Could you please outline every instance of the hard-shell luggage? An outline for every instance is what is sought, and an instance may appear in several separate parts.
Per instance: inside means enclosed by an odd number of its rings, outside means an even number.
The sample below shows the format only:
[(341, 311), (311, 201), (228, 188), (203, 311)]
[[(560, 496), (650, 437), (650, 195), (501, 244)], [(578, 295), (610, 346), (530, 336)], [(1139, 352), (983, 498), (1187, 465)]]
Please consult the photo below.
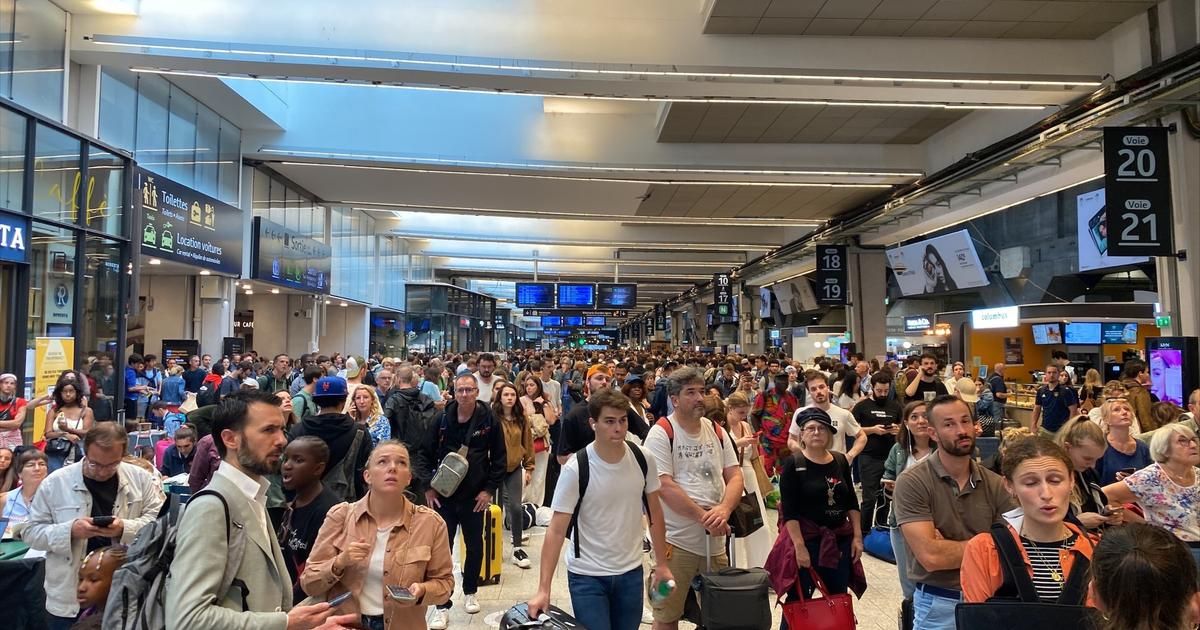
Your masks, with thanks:
[[(483, 560), (481, 564), (479, 580), (480, 585), (498, 584), (500, 580), (501, 570), (503, 563), (503, 538), (504, 532), (501, 506), (492, 503), (484, 512), (483, 543)], [(465, 536), (460, 541), (460, 558), (466, 559)]]
[(514, 606), (504, 613), (500, 621), (499, 630), (587, 630), (578, 620), (560, 609), (552, 605), (536, 619), (530, 619), (527, 604), (523, 602)]

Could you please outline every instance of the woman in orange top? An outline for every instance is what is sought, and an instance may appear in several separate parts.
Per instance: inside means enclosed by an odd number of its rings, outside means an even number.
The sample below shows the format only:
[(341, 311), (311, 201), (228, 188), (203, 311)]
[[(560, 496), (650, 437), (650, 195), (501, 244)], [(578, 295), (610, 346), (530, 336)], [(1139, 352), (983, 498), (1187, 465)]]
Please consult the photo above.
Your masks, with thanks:
[[(1095, 542), (1076, 526), (1066, 522), (1073, 484), (1072, 461), (1063, 448), (1047, 438), (1031, 437), (1016, 442), (1006, 450), (1002, 468), (1007, 488), (1017, 499), (1020, 506), (1004, 515), (1007, 530), (1013, 537), (1041, 601), (1049, 603), (1057, 602), (1071, 573), (1078, 553), (1090, 560)], [(1005, 581), (1002, 562), (991, 532), (977, 534), (968, 542), (964, 551), (960, 577), (964, 601), (970, 603), (984, 602), (996, 596)], [(1079, 605), (1084, 602), (1060, 602)]]
[(368, 495), (354, 503), (341, 503), (328, 511), (300, 579), (303, 588), (311, 597), (330, 598), (349, 591), (353, 596), (339, 606), (339, 612), (354, 612), (362, 615), (362, 627), (371, 630), (425, 630), (426, 607), (447, 602), (454, 584), (447, 530), (444, 521), (431, 509), (413, 504), (404, 493), (412, 478), (408, 449), (401, 441), (386, 440), (379, 443), (371, 453), (364, 476), (369, 486)]

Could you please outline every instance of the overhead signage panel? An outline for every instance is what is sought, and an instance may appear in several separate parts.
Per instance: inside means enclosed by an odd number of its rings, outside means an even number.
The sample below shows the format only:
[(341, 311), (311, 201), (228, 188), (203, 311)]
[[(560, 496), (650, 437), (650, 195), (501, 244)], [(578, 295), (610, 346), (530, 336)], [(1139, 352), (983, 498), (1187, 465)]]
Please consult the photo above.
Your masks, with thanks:
[(888, 264), (894, 273), (903, 296), (941, 293), (989, 285), (987, 274), (981, 263), (970, 234), (965, 229), (886, 250)]
[(557, 307), (561, 309), (596, 309), (596, 286), (592, 284), (570, 283), (557, 283)]
[(586, 310), (564, 309), (523, 309), (522, 314), (527, 317), (560, 316), (606, 317), (619, 318), (623, 318), (628, 316), (628, 311), (624, 310)]
[(1172, 232), (1171, 179), (1167, 129), (1162, 127), (1110, 127), (1104, 129), (1103, 151), (1105, 168), (1106, 211), (1104, 235), (1107, 240), (1107, 254), (1114, 256), (1168, 256), (1174, 254)]
[(254, 251), (252, 271), (255, 279), (303, 291), (324, 294), (330, 294), (331, 260), (331, 250), (329, 246), (259, 217), (254, 218)]
[[(553, 309), (555, 305), (555, 285), (551, 283), (517, 282), (515, 286), (515, 294), (517, 306), (524, 309)], [(527, 311), (526, 316), (531, 316)]]
[(596, 308), (601, 309), (630, 309), (636, 307), (637, 295), (637, 285), (632, 283), (599, 283), (597, 289)]
[(236, 276), (241, 273), (242, 253), (242, 212), (238, 209), (169, 179), (138, 167), (135, 173), (142, 213), (141, 248), (144, 254)]
[(714, 292), (714, 300), (715, 314), (720, 317), (727, 317), (731, 315), (732, 311), (732, 288), (731, 277), (729, 273), (724, 272), (722, 273), (717, 273), (713, 275)]
[(816, 303), (823, 305), (846, 305), (848, 301), (847, 247), (843, 245), (818, 244), (816, 248)]

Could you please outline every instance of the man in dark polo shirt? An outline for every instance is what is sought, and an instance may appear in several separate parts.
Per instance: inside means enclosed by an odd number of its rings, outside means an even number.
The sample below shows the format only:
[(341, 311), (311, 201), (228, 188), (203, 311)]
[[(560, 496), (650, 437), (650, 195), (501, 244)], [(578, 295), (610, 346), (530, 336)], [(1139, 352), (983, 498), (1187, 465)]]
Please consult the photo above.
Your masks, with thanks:
[(884, 470), (884, 464), (894, 444), (901, 423), (902, 409), (899, 403), (889, 397), (892, 381), (891, 373), (881, 370), (870, 377), (871, 397), (863, 399), (856, 404), (851, 412), (867, 437), (866, 445), (857, 458), (862, 486), (861, 523), (863, 532), (869, 532), (873, 524), (875, 507)]
[(1077, 415), (1079, 402), (1077, 394), (1073, 387), (1059, 385), (1060, 368), (1051, 363), (1046, 369), (1044, 377), (1045, 385), (1037, 391), (1033, 408), (1031, 430), (1035, 433), (1053, 439), (1054, 435), (1067, 420)]
[(927, 405), (927, 417), (937, 448), (928, 458), (904, 471), (897, 480), (893, 498), (897, 520), (908, 547), (908, 576), (917, 585), (913, 596), (914, 628), (925, 630), (955, 630), (954, 608), (961, 599), (959, 571), (966, 542), (978, 533), (986, 532), (1004, 513), (1016, 505), (1005, 489), (1001, 478), (972, 460), (975, 444), (975, 424), (967, 404), (954, 396), (940, 396)]

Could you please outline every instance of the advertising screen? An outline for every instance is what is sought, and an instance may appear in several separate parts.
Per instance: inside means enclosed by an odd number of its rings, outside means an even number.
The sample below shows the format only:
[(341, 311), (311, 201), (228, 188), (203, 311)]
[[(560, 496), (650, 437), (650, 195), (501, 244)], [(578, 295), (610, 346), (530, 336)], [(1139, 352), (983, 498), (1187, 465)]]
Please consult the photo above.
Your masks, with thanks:
[(565, 326), (572, 327), (578, 327), (583, 325), (583, 316), (567, 316), (563, 318)]
[(586, 326), (600, 326), (602, 327), (607, 325), (607, 318), (603, 316), (588, 316), (586, 319)]
[(591, 284), (558, 283), (557, 288), (557, 308), (569, 308), (588, 309), (595, 308), (596, 296), (596, 286)]
[(1071, 322), (1064, 325), (1064, 336), (1066, 344), (1101, 344), (1101, 324), (1098, 322)]
[(604, 310), (625, 310), (635, 308), (637, 299), (637, 285), (632, 283), (599, 283), (597, 287), (597, 301), (596, 308)]
[(1040, 345), (1044, 345), (1063, 344), (1063, 339), (1062, 332), (1060, 323), (1047, 323), (1043, 324), (1033, 324), (1032, 328), (1034, 343)]
[(1100, 189), (1078, 195), (1076, 199), (1077, 205), (1077, 235), (1079, 271), (1088, 271), (1148, 262), (1148, 257), (1113, 256), (1108, 255), (1108, 234), (1106, 221), (1105, 190)]
[(1162, 401), (1178, 406), (1184, 406), (1183, 368), (1183, 350), (1178, 348), (1149, 348), (1148, 353), (1149, 357), (1150, 391)]
[(987, 286), (989, 282), (972, 240), (966, 229), (887, 250), (888, 264), (893, 269), (902, 293), (906, 296), (941, 293), (963, 289)]
[(1136, 323), (1111, 323), (1107, 322), (1101, 324), (1101, 333), (1102, 343), (1107, 344), (1125, 344), (1132, 345), (1137, 344), (1138, 326)]
[(515, 287), (515, 293), (518, 308), (554, 308), (555, 296), (554, 283), (534, 283), (516, 282)]

